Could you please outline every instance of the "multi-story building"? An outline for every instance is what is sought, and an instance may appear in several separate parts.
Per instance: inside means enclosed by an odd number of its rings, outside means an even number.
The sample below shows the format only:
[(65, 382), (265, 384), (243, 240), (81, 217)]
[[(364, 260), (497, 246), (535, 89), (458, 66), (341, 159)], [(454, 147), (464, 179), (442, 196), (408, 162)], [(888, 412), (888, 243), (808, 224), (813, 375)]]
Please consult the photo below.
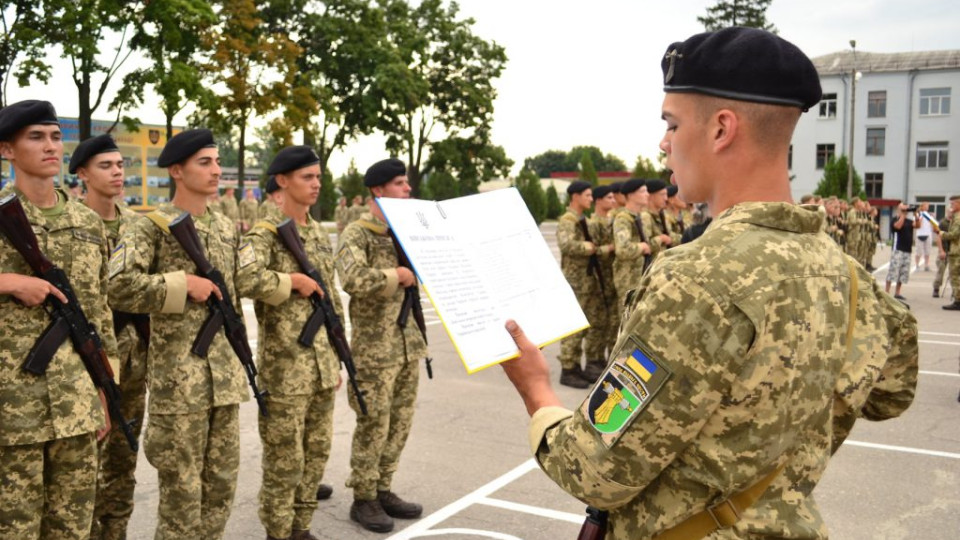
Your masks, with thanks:
[(790, 155), (790, 170), (794, 198), (813, 192), (823, 175), (824, 165), (831, 156), (850, 155), (850, 132), (853, 125), (853, 165), (863, 179), (866, 196), (882, 205), (896, 201), (927, 202), (942, 217), (949, 195), (960, 194), (960, 166), (950, 166), (950, 151), (960, 152), (960, 113), (951, 101), (960, 90), (960, 50), (931, 51), (904, 53), (866, 53), (849, 50), (813, 58), (821, 79), (823, 98), (819, 104), (801, 117), (793, 138)]

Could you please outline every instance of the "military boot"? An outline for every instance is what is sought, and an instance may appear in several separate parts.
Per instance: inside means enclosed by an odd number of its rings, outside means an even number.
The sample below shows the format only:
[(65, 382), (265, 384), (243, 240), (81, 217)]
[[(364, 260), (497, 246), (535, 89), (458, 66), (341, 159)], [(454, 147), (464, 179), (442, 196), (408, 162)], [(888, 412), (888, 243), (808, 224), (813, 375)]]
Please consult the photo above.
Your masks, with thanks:
[(383, 509), (389, 517), (404, 519), (416, 519), (421, 516), (423, 510), (420, 504), (405, 501), (391, 491), (378, 491), (378, 501)]
[(350, 518), (361, 525), (365, 529), (375, 532), (390, 532), (394, 527), (394, 523), (390, 516), (385, 513), (383, 508), (378, 500), (356, 500), (355, 498), (350, 510)]
[(266, 540), (290, 540), (291, 538), (292, 537), (278, 538), (269, 535), (269, 534), (267, 535), (266, 536)]
[(951, 304), (949, 304), (942, 307), (942, 309), (947, 310), (960, 310), (960, 301), (955, 301)]
[(933, 291), (933, 298), (938, 298), (940, 297), (939, 290), (938, 288), (934, 288)]
[(295, 530), (289, 538), (291, 540), (320, 540), (316, 536), (312, 535), (311, 531), (307, 530)]
[(590, 382), (583, 378), (583, 371), (579, 365), (575, 365), (573, 368), (567, 369), (562, 369), (559, 381), (561, 385), (563, 385), (574, 388), (584, 389), (590, 386)]
[(586, 367), (583, 371), (582, 378), (591, 383), (595, 383), (600, 376), (602, 375), (606, 368), (606, 363), (602, 360), (592, 360), (587, 363)]
[(320, 484), (316, 494), (317, 500), (324, 500), (328, 499), (332, 496), (333, 490), (332, 486), (325, 484)]

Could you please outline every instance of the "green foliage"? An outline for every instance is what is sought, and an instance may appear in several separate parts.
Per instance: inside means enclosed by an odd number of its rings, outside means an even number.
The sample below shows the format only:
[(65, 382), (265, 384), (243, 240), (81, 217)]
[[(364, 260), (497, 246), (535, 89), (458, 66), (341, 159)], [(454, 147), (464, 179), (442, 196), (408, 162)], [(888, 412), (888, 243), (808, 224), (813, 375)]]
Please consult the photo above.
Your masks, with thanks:
[(766, 19), (766, 12), (773, 0), (718, 0), (714, 7), (708, 7), (706, 15), (697, 17), (697, 21), (704, 25), (705, 31), (713, 31), (734, 26), (757, 28), (777, 33), (776, 27)]
[[(847, 197), (848, 165), (847, 157), (842, 155), (837, 158), (831, 158), (824, 168), (824, 174), (819, 182), (814, 194), (824, 197), (834, 196), (845, 199)], [(854, 197), (865, 198), (862, 179), (854, 168), (853, 173), (852, 193)]]
[(47, 37), (56, 23), (57, 12), (62, 8), (62, 2), (43, 0), (0, 0), (0, 28), (3, 32), (0, 36), (0, 109), (7, 105), (5, 93), (8, 80), (14, 77), (20, 86), (26, 86), (33, 80), (47, 83), (51, 74), (51, 67), (46, 60)]
[(424, 189), (421, 193), (421, 198), (440, 201), (455, 198), (463, 194), (461, 191), (462, 185), (452, 174), (446, 171), (438, 171), (430, 174), (422, 185)]
[(546, 219), (556, 219), (564, 213), (564, 207), (559, 198), (558, 193), (553, 183), (546, 189), (545, 197), (546, 207)]
[(363, 183), (363, 174), (358, 171), (354, 161), (351, 162), (346, 173), (338, 179), (337, 183), (341, 195), (347, 198), (349, 204), (356, 195), (367, 196), (368, 190)]
[(598, 183), (598, 178), (597, 173), (589, 153), (585, 152), (581, 156), (581, 160), (578, 168), (580, 172), (580, 179), (588, 182), (595, 187)]
[(319, 197), (315, 206), (319, 207), (319, 211), (320, 219), (327, 221), (333, 220), (335, 211), (338, 201), (338, 196), (335, 181), (334, 183), (333, 176), (329, 170), (323, 169), (321, 176), (321, 185)]
[(534, 171), (525, 168), (515, 180), (515, 185), (535, 221), (539, 225), (546, 218), (547, 204), (545, 193), (540, 183), (540, 179)]
[(575, 146), (569, 151), (550, 150), (524, 160), (524, 168), (534, 170), (542, 178), (548, 178), (553, 172), (570, 172), (579, 170), (582, 165), (583, 156), (587, 155), (591, 161), (595, 171), (626, 171), (626, 166), (622, 160), (611, 154), (605, 154), (598, 148), (594, 146)]
[(642, 156), (638, 156), (637, 161), (631, 173), (634, 178), (642, 178), (646, 179), (661, 178), (663, 171), (656, 166), (653, 161), (641, 155)]
[(549, 150), (536, 156), (525, 158), (523, 168), (535, 171), (540, 178), (549, 178), (551, 173), (569, 171), (566, 168), (567, 152), (556, 150)]
[(451, 190), (444, 187), (442, 199), (437, 190), (431, 186), (432, 199), (441, 200), (457, 196), (477, 193), (480, 183), (495, 178), (508, 176), (513, 163), (507, 156), (503, 147), (491, 144), (486, 133), (480, 132), (468, 137), (450, 137), (430, 145), (431, 151), (424, 170), (429, 177), (428, 182), (433, 183), (438, 174), (442, 172), (443, 183), (452, 182), (457, 189)]

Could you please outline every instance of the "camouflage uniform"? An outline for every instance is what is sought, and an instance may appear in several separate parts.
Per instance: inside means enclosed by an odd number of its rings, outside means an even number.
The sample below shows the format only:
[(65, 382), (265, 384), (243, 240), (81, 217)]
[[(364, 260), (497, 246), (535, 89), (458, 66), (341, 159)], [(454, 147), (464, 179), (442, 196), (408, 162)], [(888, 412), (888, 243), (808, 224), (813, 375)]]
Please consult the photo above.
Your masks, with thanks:
[[(97, 462), (95, 431), (104, 424), (104, 413), (96, 390), (70, 340), (64, 342), (53, 357), (44, 375), (37, 376), (20, 369), (25, 357), (51, 320), (42, 306), (25, 307), (11, 295), (0, 295), (0, 407), (0, 539), (85, 539), (89, 535), (95, 497)], [(109, 358), (116, 358), (116, 347), (109, 310), (106, 303), (107, 263), (107, 242), (99, 216), (76, 200), (69, 200), (65, 191), (57, 190), (62, 205), (62, 214), (50, 218), (17, 191), (42, 252), (65, 272), (87, 316), (100, 335)], [(4, 237), (0, 234), (0, 273), (33, 274), (26, 262)], [(0, 197), (16, 192), (11, 184), (0, 192)]]
[[(558, 358), (563, 369), (568, 370), (580, 365), (583, 352), (582, 342), (586, 340), (587, 348), (595, 353), (602, 349), (604, 308), (596, 276), (588, 272), (589, 257), (596, 252), (596, 245), (586, 241), (585, 237), (578, 223), (580, 219), (585, 219), (568, 209), (558, 220), (557, 233), (558, 246), (560, 251), (562, 272), (570, 285), (590, 325), (587, 329), (561, 339), (561, 350)], [(587, 361), (600, 361), (602, 356), (592, 357), (588, 354)]]
[(354, 432), (351, 457), (351, 474), (345, 485), (354, 489), (354, 498), (360, 500), (375, 500), (379, 491), (388, 491), (412, 423), (419, 376), (419, 359), (427, 355), (426, 344), (412, 318), (404, 330), (396, 322), (404, 296), (403, 288), (398, 288), (397, 255), (385, 224), (368, 212), (358, 220), (348, 225), (340, 237), (336, 258), (336, 266), (343, 288), (350, 296), (349, 311), (352, 328), (351, 346), (357, 370), (357, 381), (368, 408), (368, 415), (360, 414), (351, 388), (349, 392), (351, 406), (357, 414), (357, 424)]
[(863, 232), (861, 212), (853, 208), (849, 210), (845, 220), (847, 225), (846, 244), (846, 253), (859, 262), (863, 259), (861, 255), (863, 239), (862, 240)]
[[(593, 350), (592, 344), (588, 341), (586, 353), (588, 358), (596, 358), (605, 361), (616, 340), (619, 324), (620, 311), (617, 302), (618, 297), (614, 281), (614, 262), (615, 258), (613, 230), (613, 220), (611, 216), (603, 217), (595, 214), (590, 218), (591, 234), (600, 249), (599, 255), (604, 283), (604, 300), (602, 316), (598, 324), (602, 329), (598, 350)], [(605, 250), (603, 246), (609, 246)]]
[(257, 222), (258, 218), (259, 203), (253, 199), (248, 199), (244, 198), (239, 204), (239, 218), (242, 230), (247, 231)]
[[(941, 238), (942, 249), (947, 253), (947, 258), (940, 259), (938, 250), (934, 250), (936, 254), (937, 268), (933, 283), (933, 290), (938, 297), (944, 280), (944, 278), (947, 274), (947, 269), (949, 265), (949, 261), (950, 247), (952, 243), (948, 240)], [(941, 232), (949, 232), (952, 219), (948, 217), (939, 222)]]
[(960, 303), (960, 218), (955, 214), (951, 220), (950, 225), (948, 230), (942, 233), (941, 238), (942, 241), (950, 242), (950, 249), (947, 254), (947, 258), (949, 278), (950, 285), (952, 289), (954, 302)]
[[(134, 507), (135, 473), (138, 453), (131, 450), (125, 436), (117, 425), (101, 443), (99, 471), (93, 524), (90, 536), (92, 540), (121, 540), (126, 538), (126, 529)], [(121, 410), (126, 420), (134, 422), (133, 433), (139, 438), (143, 422), (145, 409), (147, 345), (137, 332), (133, 323), (128, 325), (116, 334), (118, 350), (119, 372), (119, 387), (123, 397)], [(138, 218), (138, 214), (124, 207), (116, 205), (117, 219), (113, 224), (108, 223), (106, 229), (108, 245), (111, 253), (116, 246), (125, 228)]]
[[(827, 538), (827, 533), (811, 493), (835, 448), (843, 441), (857, 416), (878, 420), (897, 416), (911, 404), (917, 379), (917, 322), (907, 310), (881, 291), (867, 272), (850, 262), (822, 230), (822, 214), (787, 203), (741, 203), (722, 213), (697, 242), (670, 250), (646, 274), (633, 300), (610, 367), (576, 413), (557, 407), (542, 408), (531, 420), (530, 444), (545, 472), (567, 491), (587, 503), (610, 512), (608, 539), (646, 539), (757, 483), (763, 477), (785, 465), (756, 504), (742, 511), (742, 519), (711, 538)], [(847, 346), (852, 271), (856, 272), (859, 297), (852, 342)]]
[(625, 209), (614, 218), (613, 227), (615, 250), (616, 255), (614, 261), (614, 282), (618, 296), (617, 309), (618, 313), (624, 305), (628, 292), (636, 288), (640, 281), (645, 265), (645, 256), (641, 253), (639, 244), (642, 240), (636, 226), (636, 220), (639, 215), (641, 220), (644, 234), (651, 248), (650, 261), (655, 257), (654, 244), (650, 240), (653, 229), (649, 214), (643, 211), (637, 214)]
[[(651, 264), (669, 248), (680, 243), (680, 237), (675, 239), (666, 225), (665, 219), (661, 213), (648, 210), (645, 213), (649, 219), (651, 226), (650, 232), (648, 236), (654, 255), (652, 259)], [(671, 243), (668, 245), (659, 238), (660, 235), (668, 235), (671, 239)]]
[[(160, 497), (155, 539), (220, 538), (231, 510), (239, 464), (238, 404), (249, 399), (244, 372), (223, 332), (215, 335), (206, 360), (189, 352), (197, 331), (207, 319), (209, 311), (205, 304), (188, 301), (185, 274), (195, 272), (195, 267), (186, 253), (171, 235), (149, 219), (140, 219), (128, 226), (111, 258), (110, 303), (114, 309), (136, 313), (151, 313), (151, 341), (147, 358), (148, 404), (149, 419), (144, 440), (145, 455), (158, 472)], [(232, 289), (236, 262), (236, 228), (229, 219), (209, 210), (194, 222), (206, 254), (212, 265), (222, 272), (227, 286)], [(168, 223), (182, 212), (168, 202), (159, 206), (154, 215)], [(240, 312), (239, 297), (231, 289), (229, 293)]]
[(221, 213), (229, 219), (235, 226), (240, 220), (239, 206), (235, 197), (224, 195), (220, 201), (220, 207)]
[(673, 212), (667, 209), (664, 209), (659, 212), (659, 215), (653, 215), (655, 222), (660, 225), (662, 230), (671, 238), (671, 245), (668, 247), (672, 247), (680, 245), (683, 231), (679, 222)]
[(370, 211), (364, 203), (359, 205), (351, 205), (347, 211), (347, 224), (351, 223), (359, 219)]
[(349, 222), (349, 207), (343, 206), (338, 205), (335, 210), (334, 219), (338, 227), (338, 231), (342, 231), (346, 226)]
[[(259, 416), (259, 429), (263, 450), (259, 516), (268, 534), (276, 538), (287, 538), (294, 531), (308, 530), (317, 505), (316, 495), (331, 448), (334, 402), (339, 369), (338, 360), (322, 327), (309, 348), (297, 343), (297, 337), (314, 310), (310, 300), (292, 291), (290, 274), (302, 270), (277, 235), (275, 227), (288, 216), (280, 214), (259, 222), (244, 238), (238, 253), (237, 289), (241, 296), (254, 298), (259, 305), (258, 362), (260, 386), (270, 391), (267, 401), (269, 416)], [(331, 293), (335, 309), (342, 315), (339, 295), (335, 294), (333, 252), (328, 235), (319, 223), (308, 216), (308, 224), (298, 228), (308, 258), (317, 268)]]

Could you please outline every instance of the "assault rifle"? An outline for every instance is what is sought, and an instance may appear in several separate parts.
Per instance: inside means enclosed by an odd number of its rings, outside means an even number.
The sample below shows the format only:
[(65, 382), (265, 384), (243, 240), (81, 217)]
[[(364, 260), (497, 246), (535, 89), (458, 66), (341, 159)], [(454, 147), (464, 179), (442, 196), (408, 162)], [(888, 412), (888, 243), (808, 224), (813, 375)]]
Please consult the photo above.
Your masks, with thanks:
[(586, 510), (587, 515), (576, 540), (602, 540), (605, 538), (609, 513), (606, 511), (602, 511), (593, 507), (588, 506)]
[[(594, 275), (598, 283), (605, 307), (607, 307), (607, 299), (605, 291), (605, 286), (598, 254), (595, 252), (589, 256), (588, 265), (588, 274)], [(578, 224), (584, 236), (585, 241), (593, 243), (599, 249), (593, 241), (589, 232), (586, 220), (582, 215), (578, 220)]]
[(133, 422), (126, 421), (121, 410), (121, 393), (116, 383), (100, 337), (86, 316), (65, 272), (50, 261), (40, 250), (39, 244), (19, 199), (14, 193), (0, 199), (0, 228), (11, 244), (24, 259), (38, 278), (45, 280), (62, 292), (69, 302), (65, 304), (53, 295), (48, 295), (44, 302), (51, 321), (29, 352), (22, 366), (23, 370), (38, 376), (45, 373), (50, 362), (62, 344), (69, 338), (82, 361), (95, 387), (103, 393), (110, 416), (123, 432), (131, 449), (136, 452), (138, 448), (138, 441), (132, 430)]
[(262, 416), (268, 416), (265, 398), (269, 393), (259, 390), (256, 381), (257, 371), (249, 344), (243, 318), (235, 309), (222, 273), (212, 265), (205, 255), (203, 247), (189, 212), (185, 212), (170, 222), (168, 227), (170, 232), (187, 254), (196, 267), (197, 275), (213, 282), (220, 291), (222, 299), (213, 294), (206, 300), (210, 315), (202, 326), (190, 350), (199, 357), (206, 358), (211, 342), (222, 327), (229, 343), (242, 364)]
[[(414, 284), (404, 289), (404, 298), (396, 324), (405, 329), (411, 312), (424, 340), (425, 345), (427, 342), (427, 338), (425, 321), (420, 300), (419, 283), (415, 280)], [(413, 272), (412, 266), (408, 258), (393, 231), (389, 230), (390, 235), (397, 253), (398, 261), (399, 265), (408, 269)], [(432, 358), (428, 356), (425, 361), (428, 378), (433, 379), (432, 362)]]
[[(641, 214), (638, 214), (634, 219), (634, 225), (640, 236), (641, 242), (648, 244), (649, 249), (653, 249), (643, 229)], [(644, 261), (641, 273), (645, 272), (651, 263), (652, 257), (651, 253), (643, 254)]]
[(347, 373), (350, 384), (357, 398), (358, 405), (364, 415), (368, 414), (365, 402), (356, 378), (356, 369), (342, 323), (334, 308), (329, 291), (317, 269), (310, 263), (295, 224), (291, 219), (287, 219), (275, 228), (281, 241), (297, 262), (302, 272), (315, 281), (323, 292), (322, 296), (315, 292), (309, 297), (314, 310), (302, 329), (298, 339), (300, 345), (310, 348), (321, 324), (325, 327), (328, 339)]
[(121, 311), (113, 310), (113, 326), (115, 335), (119, 336), (120, 332), (129, 324), (133, 324), (137, 335), (144, 345), (149, 345), (150, 335), (150, 319), (148, 314), (131, 313)]

